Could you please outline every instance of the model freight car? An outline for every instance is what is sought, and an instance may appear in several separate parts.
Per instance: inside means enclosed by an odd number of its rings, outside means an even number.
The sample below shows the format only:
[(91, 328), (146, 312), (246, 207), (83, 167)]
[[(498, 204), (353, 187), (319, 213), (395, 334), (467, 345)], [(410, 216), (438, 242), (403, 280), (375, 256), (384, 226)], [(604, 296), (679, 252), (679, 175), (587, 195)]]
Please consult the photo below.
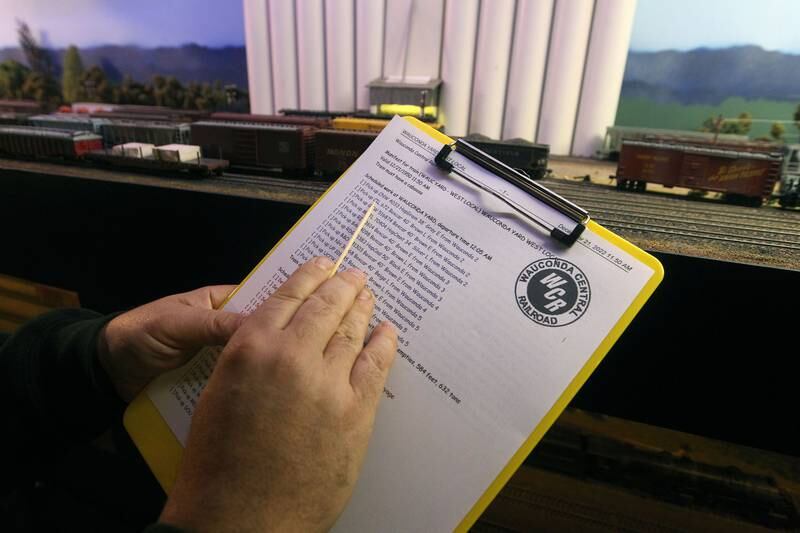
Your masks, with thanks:
[(106, 147), (109, 147), (130, 142), (136, 142), (149, 143), (157, 145), (178, 144), (190, 144), (190, 126), (184, 123), (116, 120), (112, 121), (106, 120), (99, 125), (98, 132), (103, 138)]
[(114, 111), (96, 111), (98, 112), (89, 113), (88, 115), (94, 118), (102, 118), (112, 120), (136, 121), (153, 122), (188, 122), (183, 118), (165, 114), (145, 114)]
[(208, 118), (209, 113), (205, 111), (178, 109), (163, 106), (116, 104), (109, 104), (78, 102), (71, 105), (70, 109), (72, 113), (96, 115), (106, 114), (115, 115), (122, 117), (135, 119), (139, 118), (144, 120), (151, 117), (159, 117), (166, 121), (177, 121), (186, 122)]
[(541, 179), (547, 175), (548, 169), (549, 145), (543, 144), (536, 144), (523, 139), (495, 140), (480, 134), (472, 134), (463, 138), (474, 146), (511, 167), (522, 171), (533, 179)]
[(20, 113), (30, 115), (39, 114), (45, 112), (44, 105), (36, 101), (22, 100), (4, 100), (0, 100), (0, 112)]
[(200, 153), (200, 149), (196, 146), (172, 144), (158, 147), (148, 143), (128, 143), (121, 145), (115, 146), (110, 150), (95, 150), (87, 154), (86, 158), (95, 164), (157, 174), (167, 173), (171, 176), (182, 175), (192, 177), (207, 177), (213, 175), (221, 175), (229, 163), (224, 160), (203, 158)]
[(307, 126), (319, 128), (331, 128), (331, 118), (327, 117), (306, 116), (296, 115), (273, 115), (253, 114), (226, 112), (211, 113), (210, 120), (217, 120), (239, 122), (262, 123), (292, 125), (297, 126)]
[(383, 119), (344, 117), (337, 117), (332, 120), (332, 125), (333, 129), (341, 130), (360, 131), (366, 131), (380, 133), (389, 122), (389, 120)]
[(59, 158), (76, 159), (93, 150), (102, 149), (102, 138), (94, 133), (82, 131), (69, 131), (58, 129), (49, 129), (27, 126), (2, 126), (0, 130), (0, 153), (16, 157), (37, 158)]
[(322, 129), (315, 132), (315, 174), (324, 179), (337, 179), (364, 152), (379, 134), (373, 132), (363, 131), (328, 130)]
[(779, 194), (779, 206), (787, 208), (800, 206), (800, 145), (796, 144), (794, 145), (788, 145), (784, 147), (784, 159), (781, 174), (781, 180)]
[(192, 143), (201, 146), (203, 153), (209, 155), (217, 155), (221, 158), (228, 160), (233, 167), (269, 170), (280, 170), (286, 173), (295, 175), (310, 174), (313, 161), (314, 135), (315, 127), (223, 121), (202, 121), (191, 124)]
[(618, 160), (622, 146), (623, 140), (636, 140), (647, 141), (666, 140), (709, 143), (728, 143), (745, 142), (749, 139), (747, 135), (729, 134), (717, 134), (713, 133), (687, 130), (678, 130), (624, 126), (612, 126), (607, 128), (601, 148), (596, 152), (596, 156), (602, 159)]
[(617, 189), (643, 191), (648, 183), (655, 183), (670, 187), (683, 187), (698, 190), (724, 193), (730, 200), (760, 206), (762, 201), (770, 196), (780, 175), (783, 156), (773, 145), (759, 146), (752, 143), (748, 145), (722, 145), (694, 144), (686, 142), (623, 140), (617, 172)]
[(43, 128), (58, 129), (69, 131), (86, 131), (100, 134), (100, 126), (111, 122), (107, 119), (95, 118), (85, 115), (80, 115), (69, 113), (53, 113), (31, 116), (29, 119), (30, 124)]
[(23, 113), (11, 112), (0, 112), (0, 125), (29, 125), (29, 115)]

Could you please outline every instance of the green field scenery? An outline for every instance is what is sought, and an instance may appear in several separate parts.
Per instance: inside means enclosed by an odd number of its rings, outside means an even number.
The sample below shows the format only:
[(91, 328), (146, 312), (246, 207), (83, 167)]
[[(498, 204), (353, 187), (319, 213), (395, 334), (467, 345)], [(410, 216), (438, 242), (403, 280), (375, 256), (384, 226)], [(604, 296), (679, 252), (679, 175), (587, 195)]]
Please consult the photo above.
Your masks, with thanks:
[[(718, 49), (700, 48), (686, 51), (666, 50), (651, 52), (629, 52), (615, 125), (625, 126), (712, 131), (717, 127), (721, 132), (747, 134), (752, 138), (766, 138), (787, 142), (797, 142), (799, 130), (794, 122), (800, 122), (800, 55), (773, 50), (767, 50), (755, 45), (741, 45)], [(714, 124), (719, 118), (734, 119), (744, 114), (750, 120), (750, 124), (727, 121)]]
[[(763, 99), (749, 100), (739, 97), (729, 97), (717, 105), (701, 104), (685, 104), (673, 102), (655, 102), (646, 98), (638, 97), (631, 98), (623, 96), (620, 100), (615, 125), (685, 130), (703, 130), (704, 122), (711, 117), (735, 118), (744, 113), (748, 113), (752, 118), (752, 123), (748, 134), (751, 138), (770, 137), (771, 128), (776, 121), (793, 121), (793, 117), (799, 103), (787, 101), (776, 101)], [(782, 138), (787, 142), (798, 142), (798, 128), (792, 123), (784, 123), (785, 131)]]

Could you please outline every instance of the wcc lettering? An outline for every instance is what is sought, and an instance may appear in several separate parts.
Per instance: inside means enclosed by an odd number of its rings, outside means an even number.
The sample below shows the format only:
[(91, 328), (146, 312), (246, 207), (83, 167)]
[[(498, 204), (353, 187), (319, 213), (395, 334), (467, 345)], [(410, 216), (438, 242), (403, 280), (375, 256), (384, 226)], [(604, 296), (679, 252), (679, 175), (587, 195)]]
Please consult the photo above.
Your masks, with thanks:
[(585, 313), (591, 299), (591, 289), (586, 275), (574, 264), (565, 260), (548, 258), (539, 260), (526, 266), (516, 279), (515, 294), (518, 306), (522, 313), (537, 324), (553, 327), (565, 326), (576, 321)]

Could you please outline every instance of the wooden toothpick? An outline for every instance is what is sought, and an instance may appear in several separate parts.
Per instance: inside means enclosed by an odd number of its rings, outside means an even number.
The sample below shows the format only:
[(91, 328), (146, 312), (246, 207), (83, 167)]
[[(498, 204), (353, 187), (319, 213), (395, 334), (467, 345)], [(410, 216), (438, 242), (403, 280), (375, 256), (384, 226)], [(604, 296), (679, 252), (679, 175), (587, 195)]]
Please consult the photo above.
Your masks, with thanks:
[(346, 256), (374, 210), (376, 206), (376, 202), (373, 202), (368, 209), (358, 225), (349, 241), (336, 262), (332, 268), (328, 278), (329, 279), (335, 275)]

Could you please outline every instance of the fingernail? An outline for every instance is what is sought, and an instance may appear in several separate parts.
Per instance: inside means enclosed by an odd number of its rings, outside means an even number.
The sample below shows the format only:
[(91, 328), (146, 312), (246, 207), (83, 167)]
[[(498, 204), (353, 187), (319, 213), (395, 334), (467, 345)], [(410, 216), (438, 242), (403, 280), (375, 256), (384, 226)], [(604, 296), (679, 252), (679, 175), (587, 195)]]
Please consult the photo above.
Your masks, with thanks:
[(325, 256), (320, 256), (313, 260), (314, 264), (320, 268), (328, 270), (333, 266), (334, 262), (329, 258)]
[(361, 290), (361, 291), (358, 296), (358, 299), (367, 301), (372, 299), (372, 295), (370, 290), (366, 287)]
[(366, 279), (366, 274), (362, 271), (358, 269), (354, 268), (350, 268), (346, 270), (348, 272), (355, 275), (361, 279)]

